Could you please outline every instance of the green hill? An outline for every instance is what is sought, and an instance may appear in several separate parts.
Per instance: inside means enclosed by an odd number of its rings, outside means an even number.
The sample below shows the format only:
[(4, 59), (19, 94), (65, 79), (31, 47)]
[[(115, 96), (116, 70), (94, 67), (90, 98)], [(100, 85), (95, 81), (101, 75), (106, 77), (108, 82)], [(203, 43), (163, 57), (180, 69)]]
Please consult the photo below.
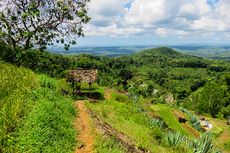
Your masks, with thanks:
[[(0, 133), (0, 152), (72, 152), (76, 149), (88, 149), (92, 152), (104, 153), (111, 152), (181, 152), (206, 153), (221, 150), (229, 152), (230, 129), (225, 120), (230, 116), (230, 91), (230, 64), (222, 61), (215, 61), (182, 54), (170, 48), (158, 48), (145, 50), (132, 55), (113, 58), (84, 55), (60, 55), (34, 50), (24, 51), (20, 49), (16, 50), (1, 44), (0, 51)], [(72, 90), (70, 84), (66, 83), (64, 78), (67, 70), (79, 68), (88, 69), (94, 68), (99, 70), (97, 83), (93, 85), (96, 92), (105, 98), (91, 99), (84, 94), (89, 86), (85, 83), (80, 84), (82, 89), (80, 93), (74, 96), (70, 94)], [(214, 126), (209, 132), (205, 132), (199, 122), (200, 117), (208, 120)], [(88, 142), (84, 135), (85, 128), (92, 136)]]

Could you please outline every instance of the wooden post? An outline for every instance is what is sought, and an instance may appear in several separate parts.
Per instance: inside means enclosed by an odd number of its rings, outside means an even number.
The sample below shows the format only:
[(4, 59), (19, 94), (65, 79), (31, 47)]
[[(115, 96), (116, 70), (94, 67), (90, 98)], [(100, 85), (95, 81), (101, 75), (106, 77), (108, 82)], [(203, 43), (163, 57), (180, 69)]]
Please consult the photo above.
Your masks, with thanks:
[(75, 85), (75, 84), (73, 80), (71, 81), (72, 83), (72, 87), (73, 91), (72, 89), (72, 93), (74, 96), (75, 87), (74, 89)]
[(92, 89), (91, 86), (92, 88), (92, 83), (89, 83), (89, 92), (91, 96)]

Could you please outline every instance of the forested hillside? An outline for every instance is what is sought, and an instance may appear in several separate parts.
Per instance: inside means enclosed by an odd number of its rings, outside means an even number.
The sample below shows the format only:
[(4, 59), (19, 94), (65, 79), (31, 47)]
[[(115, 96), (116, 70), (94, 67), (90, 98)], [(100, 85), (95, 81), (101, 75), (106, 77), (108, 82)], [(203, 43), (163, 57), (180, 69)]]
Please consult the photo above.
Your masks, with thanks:
[[(159, 149), (163, 152), (183, 152), (206, 153), (221, 150), (225, 152), (230, 152), (229, 127), (226, 122), (230, 115), (230, 66), (228, 62), (206, 59), (182, 54), (169, 48), (158, 48), (145, 50), (132, 55), (114, 58), (86, 55), (59, 55), (37, 50), (32, 50), (15, 49), (1, 43), (0, 48), (0, 67), (1, 71), (0, 78), (0, 96), (1, 106), (0, 129), (1, 135), (0, 139), (1, 145), (0, 152), (46, 152), (73, 152), (77, 144), (83, 148), (88, 145), (76, 140), (76, 133), (82, 134), (80, 126), (90, 126), (89, 130), (101, 129), (102, 133), (93, 132), (96, 138), (90, 142), (91, 150), (100, 153), (111, 151), (118, 152), (132, 152), (133, 149), (141, 152), (155, 152)], [(72, 93), (70, 84), (64, 81), (68, 70), (77, 68), (88, 69), (98, 69), (99, 72), (97, 82), (94, 86), (94, 92), (105, 98), (95, 99), (90, 99), (83, 94)], [(200, 118), (207, 118), (213, 124), (213, 128), (207, 132), (200, 125)], [(78, 121), (73, 127), (74, 117), (82, 117), (89, 112), (87, 119), (90, 123), (84, 124)], [(82, 82), (80, 93), (85, 93), (88, 86)], [(72, 102), (83, 98), (86, 101), (76, 101), (75, 110)], [(80, 110), (80, 115), (76, 114)]]
[(51, 53), (33, 50), (25, 52), (18, 50), (14, 50), (3, 45), (1, 47), (1, 59), (7, 62), (13, 63), (19, 66), (24, 66), (33, 70), (39, 73), (45, 73), (53, 77), (65, 77), (66, 71), (70, 69), (82, 68), (86, 69), (95, 68), (99, 70), (98, 84), (102, 86), (108, 86), (126, 90), (132, 93), (141, 95), (148, 98), (153, 102), (165, 102), (166, 97), (172, 95), (177, 104), (196, 110), (201, 113), (207, 113), (215, 117), (219, 116), (227, 118), (230, 114), (229, 98), (230, 74), (230, 64), (227, 62), (216, 60), (210, 60), (198, 57), (187, 55), (185, 55), (168, 48), (160, 48), (144, 50), (133, 55), (114, 58), (111, 58), (95, 56), (85, 54), (68, 56), (51, 54)]

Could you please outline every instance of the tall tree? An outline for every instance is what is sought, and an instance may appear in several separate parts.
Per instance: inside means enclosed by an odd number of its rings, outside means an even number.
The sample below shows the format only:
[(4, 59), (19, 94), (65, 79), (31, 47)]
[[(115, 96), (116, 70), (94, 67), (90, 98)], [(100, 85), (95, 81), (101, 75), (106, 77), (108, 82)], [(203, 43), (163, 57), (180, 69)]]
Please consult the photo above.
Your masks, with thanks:
[(69, 48), (71, 44), (76, 44), (75, 40), (77, 37), (84, 36), (83, 31), (83, 25), (87, 23), (91, 19), (87, 14), (87, 5), (90, 0), (0, 0), (0, 40), (14, 47), (23, 47), (24, 49), (28, 49), (33, 47), (37, 47), (43, 50), (48, 45), (52, 45), (54, 42), (63, 44), (65, 49)]

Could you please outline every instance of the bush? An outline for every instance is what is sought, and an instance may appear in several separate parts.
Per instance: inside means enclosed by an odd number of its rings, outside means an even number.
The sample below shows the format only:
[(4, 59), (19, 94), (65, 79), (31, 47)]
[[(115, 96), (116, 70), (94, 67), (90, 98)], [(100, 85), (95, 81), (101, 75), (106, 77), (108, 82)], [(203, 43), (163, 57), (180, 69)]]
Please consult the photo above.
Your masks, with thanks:
[(224, 117), (224, 118), (229, 119), (230, 117), (230, 105), (222, 109), (222, 113)]

